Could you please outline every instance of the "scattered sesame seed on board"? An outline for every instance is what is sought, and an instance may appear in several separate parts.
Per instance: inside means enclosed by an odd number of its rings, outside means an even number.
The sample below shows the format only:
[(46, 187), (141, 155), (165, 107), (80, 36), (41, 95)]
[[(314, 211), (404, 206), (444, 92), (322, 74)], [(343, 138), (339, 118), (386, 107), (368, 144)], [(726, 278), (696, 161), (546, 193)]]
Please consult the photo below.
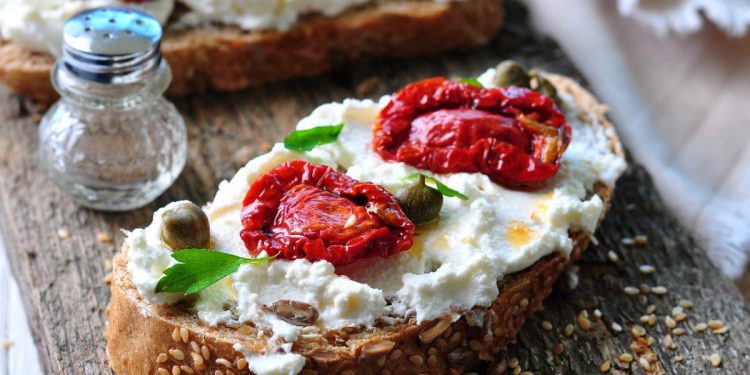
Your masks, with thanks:
[(636, 295), (640, 293), (639, 289), (631, 286), (625, 286), (623, 290), (625, 294), (630, 295)]
[(728, 332), (729, 328), (728, 326), (725, 326), (720, 328), (712, 330), (712, 333), (715, 335), (719, 335), (724, 334)]
[(685, 334), (686, 332), (684, 328), (679, 327), (674, 329), (673, 328), (672, 333), (676, 336), (681, 336)]
[(710, 355), (710, 360), (711, 366), (715, 368), (720, 366), (722, 361), (722, 360), (721, 356), (717, 353), (714, 353)]
[(707, 328), (707, 324), (702, 322), (701, 322), (693, 326), (693, 330), (698, 333), (704, 332)]
[(635, 245), (639, 245), (640, 246), (645, 245), (648, 241), (648, 237), (645, 235), (636, 235), (633, 239)]
[(672, 317), (675, 317), (680, 314), (683, 313), (683, 308), (680, 306), (676, 306), (672, 308), (671, 313)]
[(624, 245), (630, 246), (635, 244), (635, 242), (633, 238), (629, 237), (624, 237), (621, 239), (621, 243)]
[(681, 355), (677, 355), (674, 357), (674, 361), (677, 363), (682, 363), (684, 361), (684, 357)]
[(649, 371), (651, 370), (651, 366), (648, 360), (644, 357), (640, 357), (638, 361), (639, 366), (644, 369), (644, 370)]
[(70, 238), (70, 233), (67, 229), (63, 228), (61, 228), (57, 230), (57, 234), (60, 239), (62, 240), (66, 240)]
[(621, 332), (623, 329), (621, 325), (615, 322), (612, 322), (611, 327), (613, 330), (614, 331), (617, 333)]
[(723, 327), (724, 327), (724, 323), (722, 321), (713, 319), (708, 321), (708, 327), (712, 329), (712, 330), (719, 329)]
[(553, 328), (552, 324), (548, 321), (547, 320), (543, 320), (541, 324), (542, 328), (547, 331), (551, 331)]
[(668, 293), (668, 291), (666, 287), (662, 286), (655, 286), (651, 288), (651, 292), (654, 294), (660, 295), (664, 295)]
[(97, 239), (100, 243), (107, 244), (113, 243), (113, 239), (109, 233), (103, 231), (99, 231), (96, 236), (97, 236)]
[(617, 358), (622, 362), (626, 363), (630, 363), (633, 361), (633, 357), (632, 354), (628, 353), (623, 353)]
[(616, 263), (619, 261), (619, 257), (618, 256), (615, 252), (610, 250), (607, 255), (610, 262)]
[(672, 329), (676, 327), (676, 321), (669, 316), (665, 316), (664, 320), (665, 324), (668, 329)]
[(643, 274), (651, 274), (655, 272), (656, 270), (654, 266), (646, 264), (644, 264), (639, 266), (639, 271)]
[(512, 357), (508, 362), (509, 367), (512, 368), (516, 368), (519, 366), (519, 362), (518, 358), (514, 357)]
[(569, 324), (565, 326), (564, 331), (565, 336), (570, 336), (572, 335), (574, 331), (574, 326), (571, 324)]
[(651, 314), (655, 312), (656, 308), (656, 306), (652, 304), (647, 307), (646, 312), (647, 314)]
[(602, 317), (603, 315), (601, 310), (597, 308), (598, 309), (594, 309), (593, 314), (597, 319)]
[(638, 338), (643, 336), (647, 333), (646, 332), (645, 328), (639, 325), (633, 325), (631, 329), (631, 333), (633, 337)]

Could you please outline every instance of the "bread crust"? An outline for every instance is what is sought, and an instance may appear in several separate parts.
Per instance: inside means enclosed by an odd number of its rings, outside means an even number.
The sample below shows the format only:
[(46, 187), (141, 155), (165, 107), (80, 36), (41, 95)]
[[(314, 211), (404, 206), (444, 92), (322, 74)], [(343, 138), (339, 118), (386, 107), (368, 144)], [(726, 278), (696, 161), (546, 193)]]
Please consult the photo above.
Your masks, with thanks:
[[(557, 253), (546, 256), (527, 269), (507, 276), (498, 283), (500, 294), (490, 307), (477, 307), (454, 322), (448, 317), (418, 324), (411, 318), (392, 325), (381, 324), (369, 330), (347, 329), (328, 331), (313, 335), (302, 335), (293, 347), (293, 351), (306, 357), (305, 374), (345, 373), (350, 374), (403, 374), (426, 373), (430, 374), (459, 373), (475, 370), (482, 361), (491, 361), (513, 341), (526, 319), (539, 309), (561, 273), (582, 254), (590, 239), (588, 235), (577, 232), (569, 234), (575, 245), (570, 257), (566, 258)], [(268, 332), (260, 334), (252, 325), (210, 327), (177, 305), (151, 305), (144, 301), (135, 288), (127, 270), (127, 247), (114, 258), (111, 302), (108, 308), (109, 321), (105, 333), (108, 357), (115, 372), (122, 375), (156, 373), (162, 369), (171, 372), (174, 366), (186, 366), (196, 373), (214, 374), (216, 370), (238, 373), (249, 373), (244, 355), (233, 348), (238, 343), (251, 352), (261, 352), (267, 349)], [(600, 125), (613, 130), (605, 115), (607, 108), (571, 79), (555, 75), (545, 75), (560, 91), (570, 93), (582, 109), (597, 116)], [(608, 208), (613, 189), (598, 182), (590, 193), (599, 195)], [(613, 152), (622, 157), (623, 151), (615, 133), (610, 131), (610, 144)], [(170, 351), (179, 350), (185, 357), (171, 355)]]
[[(441, 4), (431, 1), (409, 0), (380, 0), (368, 5), (355, 8), (334, 17), (314, 15), (305, 17), (294, 27), (286, 31), (247, 32), (235, 27), (221, 26), (208, 26), (182, 31), (168, 29), (163, 41), (163, 54), (170, 64), (174, 80), (168, 91), (169, 95), (182, 95), (209, 90), (235, 91), (266, 82), (320, 74), (336, 66), (368, 56), (406, 57), (474, 46), (484, 43), (494, 35), (501, 25), (503, 15), (500, 0), (468, 0)], [(50, 72), (55, 60), (50, 55), (31, 51), (11, 41), (0, 40), (0, 80), (12, 90), (43, 104), (49, 104), (58, 97), (50, 82)]]

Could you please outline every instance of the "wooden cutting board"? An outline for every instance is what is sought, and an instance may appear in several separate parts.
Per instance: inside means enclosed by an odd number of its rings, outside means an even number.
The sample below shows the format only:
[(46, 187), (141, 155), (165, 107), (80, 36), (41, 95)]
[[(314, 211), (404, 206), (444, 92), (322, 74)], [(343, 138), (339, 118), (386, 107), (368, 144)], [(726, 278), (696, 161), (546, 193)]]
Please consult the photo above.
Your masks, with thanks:
[[(414, 80), (439, 75), (454, 77), (475, 76), (504, 59), (513, 58), (530, 65), (582, 79), (555, 42), (530, 30), (524, 6), (510, 1), (505, 29), (488, 45), (483, 48), (407, 61), (369, 61), (317, 78), (265, 86), (242, 93), (193, 96), (174, 100), (188, 124), (190, 144), (189, 162), (176, 184), (154, 203), (142, 209), (122, 214), (107, 214), (79, 208), (42, 173), (36, 157), (38, 115), (29, 114), (21, 100), (0, 88), (0, 229), (5, 238), (14, 275), (18, 281), (46, 373), (85, 374), (110, 373), (102, 334), (106, 319), (106, 307), (111, 294), (104, 280), (109, 271), (106, 261), (114, 255), (124, 237), (119, 230), (147, 226), (155, 209), (171, 201), (187, 198), (201, 205), (211, 199), (220, 180), (229, 178), (247, 160), (263, 152), (292, 129), (298, 120), (320, 104), (350, 97), (380, 97)], [(646, 171), (634, 163), (619, 182), (612, 208), (596, 236), (599, 244), (590, 248), (579, 263), (578, 287), (571, 291), (557, 290), (523, 329), (516, 344), (488, 370), (494, 374), (517, 361), (524, 372), (545, 373), (596, 374), (605, 361), (611, 361), (611, 373), (643, 373), (636, 360), (629, 364), (616, 359), (623, 353), (642, 354), (652, 359), (650, 373), (663, 374), (715, 373), (745, 374), (750, 363), (750, 311), (734, 285), (722, 276), (664, 208)], [(682, 336), (672, 333), (677, 350), (666, 349), (664, 336), (669, 333), (663, 319), (681, 299), (691, 300), (695, 307), (685, 310), (687, 320), (676, 325), (687, 332)], [(698, 333), (691, 327), (710, 319), (722, 320), (729, 328), (726, 334)], [(642, 324), (654, 344), (631, 349), (633, 337), (628, 331), (633, 324)], [(667, 294), (626, 295), (624, 286), (665, 286)], [(656, 324), (638, 323), (650, 305), (655, 307)], [(640, 246), (625, 245), (622, 238), (646, 235), (648, 242)], [(587, 311), (592, 327), (585, 331), (577, 321), (582, 311)], [(713, 369), (708, 358), (713, 352), (722, 356), (721, 369)], [(655, 273), (645, 275), (638, 270), (641, 264), (655, 265)], [(569, 323), (574, 327), (571, 335), (564, 334)], [(623, 333), (611, 327), (616, 323), (623, 327)], [(616, 254), (619, 260), (610, 261), (608, 253)]]

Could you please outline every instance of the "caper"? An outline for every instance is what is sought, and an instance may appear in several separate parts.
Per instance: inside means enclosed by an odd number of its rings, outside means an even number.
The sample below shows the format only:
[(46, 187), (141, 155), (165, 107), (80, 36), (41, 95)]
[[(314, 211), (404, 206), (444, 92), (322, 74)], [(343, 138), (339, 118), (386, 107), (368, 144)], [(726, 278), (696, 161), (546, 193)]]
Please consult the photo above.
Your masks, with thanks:
[(561, 101), (558, 95), (557, 90), (551, 82), (543, 77), (538, 71), (532, 70), (530, 73), (532, 78), (536, 79), (536, 86), (535, 90), (544, 95), (552, 99), (559, 105), (561, 105)]
[(437, 219), (443, 203), (443, 196), (437, 189), (430, 187), (425, 184), (425, 176), (420, 174), (418, 180), (413, 184), (397, 191), (395, 196), (404, 212), (413, 223), (418, 225), (428, 223)]
[(505, 60), (496, 67), (495, 80), (496, 84), (501, 87), (512, 86), (530, 88), (530, 82), (531, 78), (526, 70), (518, 63), (512, 60)]
[(280, 300), (271, 304), (263, 306), (263, 310), (276, 314), (278, 318), (288, 323), (299, 326), (309, 326), (315, 324), (319, 317), (319, 311), (313, 306), (303, 302), (291, 300)]
[(201, 208), (192, 202), (185, 202), (179, 204), (163, 213), (160, 233), (161, 241), (175, 251), (192, 248), (208, 248), (210, 243), (210, 230), (208, 218)]

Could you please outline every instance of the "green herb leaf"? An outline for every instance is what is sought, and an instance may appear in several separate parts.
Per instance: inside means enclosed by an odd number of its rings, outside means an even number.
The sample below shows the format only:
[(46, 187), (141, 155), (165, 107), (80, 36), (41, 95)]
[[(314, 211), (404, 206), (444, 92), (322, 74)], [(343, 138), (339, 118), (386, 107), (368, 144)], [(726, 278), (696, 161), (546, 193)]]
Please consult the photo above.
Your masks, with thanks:
[(484, 87), (478, 80), (477, 78), (471, 77), (469, 78), (463, 78), (459, 79), (459, 82), (464, 83), (471, 85), (480, 87)]
[(287, 149), (298, 151), (310, 151), (319, 145), (335, 142), (344, 126), (344, 123), (334, 125), (320, 126), (314, 128), (303, 130), (293, 131), (284, 138), (284, 144)]
[(443, 195), (447, 197), (456, 197), (462, 200), (468, 200), (469, 197), (449, 187), (441, 182), (435, 178), (431, 176), (419, 173), (415, 173), (406, 177), (406, 179), (415, 179), (421, 175), (428, 181), (430, 181), (435, 184), (438, 191)]
[(187, 249), (173, 253), (171, 257), (180, 262), (164, 270), (164, 276), (158, 282), (155, 289), (156, 292), (179, 292), (189, 295), (199, 292), (229, 275), (237, 271), (242, 264), (257, 264), (269, 261), (271, 258), (267, 257), (252, 259), (248, 259), (217, 251), (204, 249)]

